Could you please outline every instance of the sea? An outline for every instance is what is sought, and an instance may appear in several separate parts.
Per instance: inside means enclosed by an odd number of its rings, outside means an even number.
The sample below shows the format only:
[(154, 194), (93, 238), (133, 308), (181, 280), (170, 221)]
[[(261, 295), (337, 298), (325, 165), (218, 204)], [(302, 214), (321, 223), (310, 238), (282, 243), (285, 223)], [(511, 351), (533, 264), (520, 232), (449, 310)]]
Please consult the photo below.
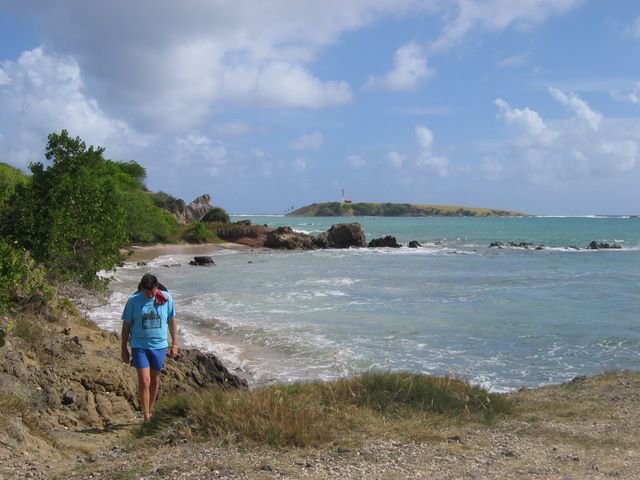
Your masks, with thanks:
[[(497, 393), (563, 382), (581, 375), (590, 375), (614, 369), (640, 370), (640, 217), (417, 217), (366, 217), (350, 218), (263, 216), (242, 215), (231, 218), (272, 226), (290, 226), (296, 231), (318, 234), (341, 222), (362, 224), (368, 240), (392, 234), (403, 247), (394, 248), (300, 251), (244, 251), (211, 248), (215, 267), (190, 267), (188, 255), (163, 255), (143, 266), (130, 262), (107, 275), (111, 277), (109, 302), (91, 311), (89, 316), (101, 326), (119, 332), (122, 307), (144, 273), (154, 272), (175, 298), (181, 343), (217, 354), (232, 371), (242, 372), (253, 386), (281, 382), (335, 379), (371, 370), (409, 371), (426, 374), (453, 375)], [(584, 248), (592, 241), (618, 243), (622, 249), (590, 250)], [(530, 242), (533, 247), (489, 248), (491, 242)], [(415, 239), (423, 246), (413, 249), (405, 245)]]

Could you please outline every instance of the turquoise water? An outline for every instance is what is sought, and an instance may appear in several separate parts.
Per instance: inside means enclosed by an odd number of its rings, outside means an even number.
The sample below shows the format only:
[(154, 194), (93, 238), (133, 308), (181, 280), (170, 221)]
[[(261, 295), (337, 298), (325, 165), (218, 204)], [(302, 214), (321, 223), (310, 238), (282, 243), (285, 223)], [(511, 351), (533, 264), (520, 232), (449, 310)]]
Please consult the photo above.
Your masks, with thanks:
[[(128, 265), (116, 272), (111, 303), (92, 313), (98, 324), (117, 329), (122, 304), (145, 270), (155, 272), (176, 297), (181, 333), (187, 343), (215, 352), (232, 365), (249, 373), (256, 383), (316, 378), (329, 379), (373, 368), (457, 375), (497, 391), (561, 382), (577, 376), (617, 368), (640, 369), (640, 218), (524, 218), (374, 218), (340, 219), (362, 223), (369, 239), (393, 233), (400, 242), (421, 241), (423, 248), (326, 250), (309, 252), (215, 252), (215, 268), (188, 267), (188, 256), (161, 256), (146, 267)], [(291, 226), (296, 230), (319, 233), (338, 221), (333, 218), (248, 217), (256, 223)], [(523, 241), (545, 245), (544, 250), (487, 248), (492, 241)], [(622, 251), (594, 251), (566, 249), (571, 244), (583, 248), (592, 240), (621, 243)], [(179, 262), (181, 267), (164, 268)]]

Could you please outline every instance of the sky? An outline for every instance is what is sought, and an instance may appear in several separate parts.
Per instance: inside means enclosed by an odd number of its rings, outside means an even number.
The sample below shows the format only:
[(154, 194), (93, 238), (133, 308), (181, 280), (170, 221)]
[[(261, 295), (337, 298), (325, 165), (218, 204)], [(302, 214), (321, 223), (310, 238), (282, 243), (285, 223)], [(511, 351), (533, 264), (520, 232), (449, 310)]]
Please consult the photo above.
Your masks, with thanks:
[(351, 200), (444, 204), (507, 209), (542, 215), (640, 214), (640, 2), (629, 0), (330, 0), (167, 1), (115, 0), (20, 1), (0, 0), (0, 160), (27, 171), (30, 162), (43, 161), (47, 135), (65, 129), (92, 145), (106, 147), (105, 157), (120, 161), (135, 160), (147, 169), (147, 186), (187, 200), (209, 193), (213, 203), (232, 213), (280, 213), (315, 202), (340, 201), (342, 188)]

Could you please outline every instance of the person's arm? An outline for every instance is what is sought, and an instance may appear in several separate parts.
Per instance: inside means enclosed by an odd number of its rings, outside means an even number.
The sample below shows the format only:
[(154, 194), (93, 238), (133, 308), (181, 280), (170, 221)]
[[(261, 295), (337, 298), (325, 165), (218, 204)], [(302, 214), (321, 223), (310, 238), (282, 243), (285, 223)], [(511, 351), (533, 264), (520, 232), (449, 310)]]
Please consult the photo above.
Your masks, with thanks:
[(175, 358), (177, 356), (178, 350), (177, 326), (175, 315), (168, 323), (170, 333), (172, 341), (170, 348), (170, 354), (171, 358)]
[(128, 322), (123, 321), (122, 325), (121, 336), (121, 358), (123, 363), (130, 364), (130, 354), (128, 348), (128, 342), (130, 334), (130, 326)]

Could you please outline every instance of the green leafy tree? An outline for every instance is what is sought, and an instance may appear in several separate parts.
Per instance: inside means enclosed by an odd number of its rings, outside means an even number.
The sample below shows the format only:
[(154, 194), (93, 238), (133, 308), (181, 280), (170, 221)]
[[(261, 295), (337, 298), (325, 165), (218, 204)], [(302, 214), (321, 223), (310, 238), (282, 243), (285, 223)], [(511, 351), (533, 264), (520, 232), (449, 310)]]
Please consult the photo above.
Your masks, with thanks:
[(17, 185), (27, 183), (28, 177), (22, 173), (22, 171), (9, 165), (4, 163), (0, 163), (0, 209), (4, 203), (5, 203), (15, 190)]
[(112, 268), (122, 259), (119, 249), (127, 240), (125, 214), (113, 175), (114, 169), (112, 163), (103, 158), (104, 148), (88, 146), (78, 137), (72, 139), (64, 129), (60, 134), (49, 134), (45, 157), (51, 163), (47, 168), (40, 162), (30, 164), (32, 174), (31, 183), (17, 186), (3, 214), (0, 234), (22, 248), (30, 250), (35, 260), (43, 263), (53, 274), (70, 278), (76, 278), (86, 283), (93, 283), (99, 270)]

